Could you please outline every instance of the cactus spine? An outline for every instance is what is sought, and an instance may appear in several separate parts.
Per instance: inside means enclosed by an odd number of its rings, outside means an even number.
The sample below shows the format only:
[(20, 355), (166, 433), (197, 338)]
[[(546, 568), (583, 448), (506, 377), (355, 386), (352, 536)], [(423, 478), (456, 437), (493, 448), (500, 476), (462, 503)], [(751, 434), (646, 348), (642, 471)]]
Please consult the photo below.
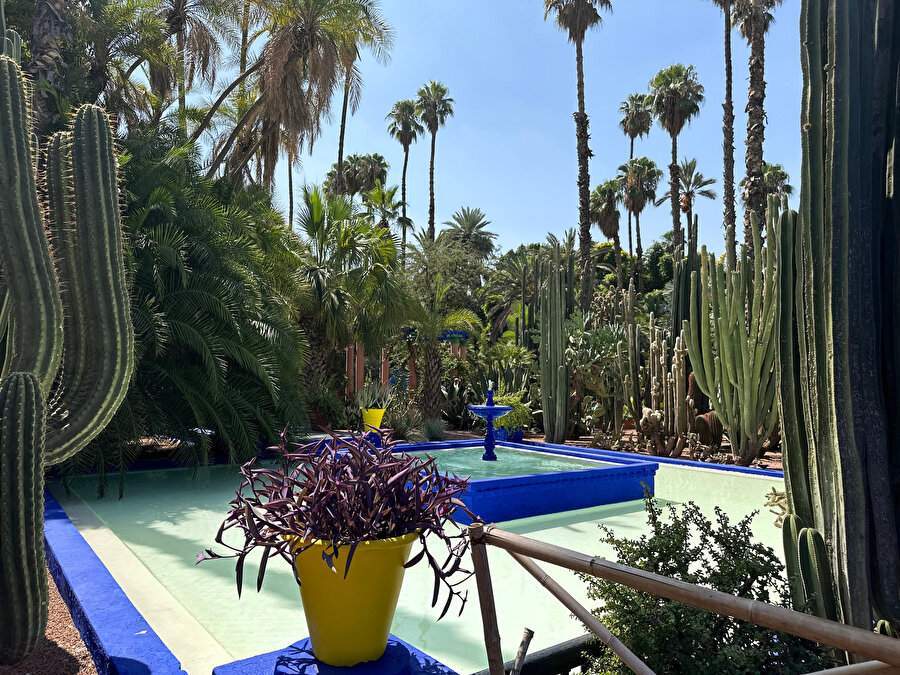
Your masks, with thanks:
[[(0, 502), (0, 572), (5, 595), (0, 594), (0, 663), (13, 663), (28, 654), (44, 631), (47, 615), (47, 585), (43, 556), (43, 469), (74, 455), (102, 430), (124, 398), (133, 368), (133, 336), (124, 267), (113, 142), (108, 117), (94, 105), (79, 108), (70, 131), (56, 133), (48, 143), (46, 154), (46, 218), (40, 207), (33, 163), (37, 150), (33, 145), (28, 87), (16, 62), (0, 55), (0, 181), (0, 266), (7, 289), (0, 315), (7, 314), (6, 351), (0, 383)], [(58, 251), (58, 260), (52, 260), (51, 250)]]
[(778, 211), (776, 200), (770, 199), (765, 221), (769, 245), (763, 250), (759, 226), (751, 214), (755, 251), (764, 251), (751, 260), (747, 246), (741, 246), (741, 261), (722, 263), (702, 248), (700, 274), (692, 273), (690, 320), (682, 323), (697, 385), (709, 398), (729, 437), (735, 461), (745, 466), (758, 458), (764, 442), (768, 439), (778, 420), (778, 410), (775, 402), (776, 382), (773, 368), (775, 355), (774, 324), (776, 304), (775, 275), (775, 248), (772, 234)]
[(546, 441), (552, 443), (563, 443), (567, 435), (570, 381), (565, 355), (567, 337), (565, 328), (567, 288), (566, 279), (567, 274), (557, 246), (554, 252), (541, 297), (540, 329), (541, 390), (543, 413), (543, 421)]

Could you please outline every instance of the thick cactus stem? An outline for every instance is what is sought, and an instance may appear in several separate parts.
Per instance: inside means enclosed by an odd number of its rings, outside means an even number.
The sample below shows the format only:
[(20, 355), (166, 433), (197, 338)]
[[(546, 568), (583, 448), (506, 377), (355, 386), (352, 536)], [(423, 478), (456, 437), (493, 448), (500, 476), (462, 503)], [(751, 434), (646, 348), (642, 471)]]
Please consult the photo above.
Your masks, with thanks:
[(0, 498), (0, 566), (3, 576), (0, 586), (0, 664), (14, 664), (33, 650), (44, 633), (48, 610), (48, 589), (44, 558), (43, 529), (43, 463), (45, 414), (43, 394), (38, 379), (30, 373), (12, 373), (0, 382)]
[(567, 290), (566, 281), (566, 269), (560, 259), (559, 249), (557, 246), (541, 298), (540, 327), (541, 389), (543, 412), (543, 421), (546, 441), (552, 443), (563, 443), (567, 435), (570, 381), (565, 356), (566, 339), (565, 320)]

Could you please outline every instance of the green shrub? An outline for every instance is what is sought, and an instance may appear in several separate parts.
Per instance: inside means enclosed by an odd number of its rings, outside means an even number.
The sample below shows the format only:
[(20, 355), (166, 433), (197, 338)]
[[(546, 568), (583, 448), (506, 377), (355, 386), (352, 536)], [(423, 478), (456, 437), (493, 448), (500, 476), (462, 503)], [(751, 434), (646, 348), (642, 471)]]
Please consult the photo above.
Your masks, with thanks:
[(496, 428), (509, 430), (526, 429), (530, 428), (532, 415), (529, 404), (523, 401), (525, 391), (513, 394), (506, 394), (495, 398), (495, 405), (508, 406), (514, 408), (509, 413), (495, 420), (494, 424)]
[(387, 409), (383, 426), (392, 430), (392, 438), (396, 440), (402, 440), (410, 442), (417, 442), (424, 439), (422, 432), (423, 419), (422, 415), (414, 406), (408, 395), (399, 395), (393, 397)]
[[(589, 597), (603, 604), (592, 613), (657, 674), (726, 675), (752, 673), (801, 673), (819, 670), (831, 665), (819, 646), (796, 637), (634, 590), (621, 585), (582, 575), (589, 587)], [(695, 504), (689, 503), (678, 509), (669, 505), (669, 519), (664, 521), (662, 508), (657, 508), (649, 496), (645, 498), (651, 534), (634, 539), (616, 538), (608, 528), (601, 526), (604, 534), (602, 541), (615, 549), (619, 563), (746, 598), (789, 607), (789, 595), (783, 566), (772, 549), (754, 541), (751, 531), (752, 514), (732, 525), (726, 514), (716, 507), (715, 524), (704, 516)], [(600, 675), (631, 672), (606, 648), (591, 664), (589, 674)]]
[(439, 441), (444, 440), (447, 427), (447, 423), (441, 419), (426, 419), (423, 425), (423, 433), (427, 441)]

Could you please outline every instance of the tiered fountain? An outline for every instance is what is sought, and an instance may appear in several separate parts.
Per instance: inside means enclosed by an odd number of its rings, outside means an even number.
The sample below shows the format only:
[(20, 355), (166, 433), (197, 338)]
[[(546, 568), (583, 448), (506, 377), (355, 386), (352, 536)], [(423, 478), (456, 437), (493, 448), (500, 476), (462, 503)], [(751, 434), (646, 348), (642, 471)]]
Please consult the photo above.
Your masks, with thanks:
[(487, 394), (487, 401), (486, 405), (471, 405), (467, 408), (474, 414), (485, 419), (487, 423), (486, 428), (486, 432), (484, 444), (485, 452), (481, 458), (485, 461), (496, 461), (497, 457), (494, 451), (495, 445), (495, 440), (493, 420), (502, 417), (514, 409), (508, 406), (498, 406), (494, 404), (493, 395), (492, 381), (489, 381), (489, 386)]

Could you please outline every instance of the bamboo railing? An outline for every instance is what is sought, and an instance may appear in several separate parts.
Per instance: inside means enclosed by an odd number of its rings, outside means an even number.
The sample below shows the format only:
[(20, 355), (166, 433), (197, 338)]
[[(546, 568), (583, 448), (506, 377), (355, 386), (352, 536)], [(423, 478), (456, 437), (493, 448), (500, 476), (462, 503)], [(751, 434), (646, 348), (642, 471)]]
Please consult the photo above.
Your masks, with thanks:
[(882, 673), (900, 673), (900, 640), (869, 631), (762, 602), (739, 597), (623, 565), (504, 531), (493, 525), (476, 523), (469, 526), (469, 530), (490, 675), (505, 675), (496, 610), (487, 553), (487, 545), (505, 550), (555, 597), (575, 615), (635, 673), (653, 675), (652, 671), (590, 613), (533, 561), (538, 560), (626, 586), (633, 589), (791, 634), (873, 660), (820, 672), (832, 675)]

